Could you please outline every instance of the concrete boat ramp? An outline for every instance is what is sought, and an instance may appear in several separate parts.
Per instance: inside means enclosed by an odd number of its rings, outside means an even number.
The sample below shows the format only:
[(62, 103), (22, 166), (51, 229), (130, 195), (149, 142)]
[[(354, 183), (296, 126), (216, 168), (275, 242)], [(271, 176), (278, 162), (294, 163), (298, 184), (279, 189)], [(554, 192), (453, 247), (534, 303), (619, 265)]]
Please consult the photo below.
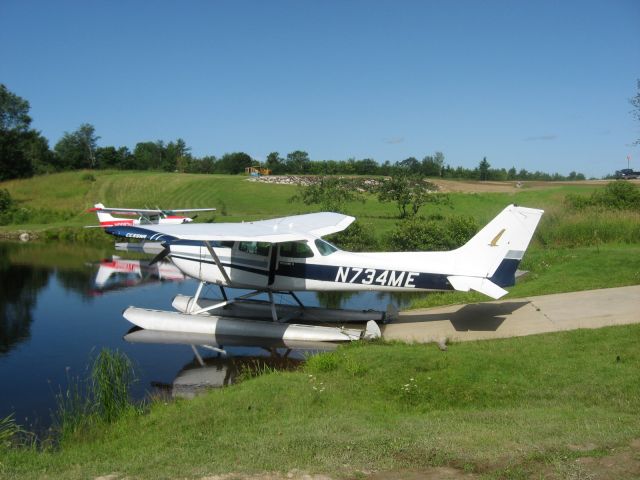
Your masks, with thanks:
[(464, 341), (503, 338), (584, 328), (597, 328), (607, 326), (640, 323), (640, 285), (624, 287), (547, 295), (524, 298), (464, 305), (457, 305), (401, 312), (396, 320), (382, 328), (382, 335), (384, 339), (419, 343), (428, 342), (442, 342), (446, 339), (454, 341)]

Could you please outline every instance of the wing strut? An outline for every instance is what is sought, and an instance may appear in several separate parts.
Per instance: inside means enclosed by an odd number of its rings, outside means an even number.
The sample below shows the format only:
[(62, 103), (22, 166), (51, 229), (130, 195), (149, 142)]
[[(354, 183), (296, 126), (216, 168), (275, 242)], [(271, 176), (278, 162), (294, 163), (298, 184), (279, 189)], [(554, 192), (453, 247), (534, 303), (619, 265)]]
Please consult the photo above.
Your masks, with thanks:
[(231, 281), (227, 273), (221, 263), (217, 255), (212, 247), (208, 241), (204, 241), (204, 243), (207, 249), (211, 255), (216, 265), (219, 269), (227, 284), (227, 285), (231, 285)]

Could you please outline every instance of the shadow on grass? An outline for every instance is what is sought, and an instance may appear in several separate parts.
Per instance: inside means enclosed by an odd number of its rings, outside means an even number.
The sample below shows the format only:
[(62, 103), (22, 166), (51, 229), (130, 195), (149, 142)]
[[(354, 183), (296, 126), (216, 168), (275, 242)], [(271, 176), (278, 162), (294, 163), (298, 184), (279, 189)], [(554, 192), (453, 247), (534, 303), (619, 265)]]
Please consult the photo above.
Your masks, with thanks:
[(427, 313), (406, 315), (402, 316), (393, 322), (394, 324), (427, 322), (444, 321), (449, 320), (456, 331), (493, 331), (497, 330), (507, 317), (531, 302), (527, 301), (512, 301), (514, 302), (492, 303), (485, 303), (471, 304), (463, 306), (457, 310), (450, 312)]

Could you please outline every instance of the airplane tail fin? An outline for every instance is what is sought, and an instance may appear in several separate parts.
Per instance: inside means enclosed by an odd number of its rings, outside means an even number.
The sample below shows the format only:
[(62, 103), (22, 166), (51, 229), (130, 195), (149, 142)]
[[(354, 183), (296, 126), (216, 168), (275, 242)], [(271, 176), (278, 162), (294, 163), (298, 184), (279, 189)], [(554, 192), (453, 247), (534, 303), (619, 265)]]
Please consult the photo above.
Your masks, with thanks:
[(94, 204), (94, 208), (89, 209), (88, 212), (96, 212), (101, 227), (113, 225), (113, 222), (119, 221), (109, 213), (101, 210), (105, 208), (102, 203)]
[(462, 272), (458, 275), (451, 275), (447, 277), (454, 289), (464, 291), (475, 290), (496, 299), (501, 297), (508, 292), (501, 287), (512, 286), (515, 282), (515, 272), (528, 246), (543, 213), (542, 210), (509, 205), (462, 247), (453, 251), (456, 264), (455, 272)]

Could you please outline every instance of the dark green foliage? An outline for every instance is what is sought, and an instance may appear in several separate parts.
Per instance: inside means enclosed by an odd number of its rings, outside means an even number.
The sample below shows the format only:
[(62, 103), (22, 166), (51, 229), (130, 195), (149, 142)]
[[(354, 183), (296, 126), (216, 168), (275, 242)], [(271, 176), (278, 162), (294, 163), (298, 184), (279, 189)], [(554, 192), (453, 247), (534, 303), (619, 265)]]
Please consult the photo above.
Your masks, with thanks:
[(67, 131), (54, 147), (57, 165), (64, 170), (68, 170), (88, 168), (94, 168), (96, 165), (96, 159), (97, 141), (100, 137), (95, 134), (95, 129), (91, 124), (83, 123), (76, 131), (69, 133)]
[(5, 189), (0, 189), (0, 214), (1, 214), (7, 211), (11, 208), (12, 204), (12, 199), (10, 193)]
[(366, 251), (375, 251), (381, 249), (372, 226), (356, 220), (345, 230), (328, 237), (330, 241), (340, 248), (349, 251), (359, 252)]
[(223, 155), (217, 163), (216, 161), (215, 170), (217, 173), (236, 174), (243, 173), (246, 167), (252, 166), (252, 160), (250, 156), (243, 152), (236, 152), (232, 153), (228, 153)]
[(623, 180), (618, 180), (607, 184), (605, 188), (594, 191), (590, 197), (568, 194), (565, 198), (565, 204), (574, 209), (579, 210), (589, 207), (594, 207), (607, 209), (628, 210), (633, 210), (640, 211), (640, 188), (636, 185), (630, 182)]
[(478, 179), (482, 181), (485, 181), (490, 179), (489, 173), (490, 167), (490, 165), (486, 158), (485, 156), (479, 164), (478, 169)]
[(0, 225), (7, 225), (44, 224), (62, 221), (67, 221), (75, 216), (74, 212), (47, 209), (43, 208), (26, 208), (22, 207), (18, 208), (15, 205), (5, 211), (0, 211)]
[(334, 177), (321, 177), (318, 181), (314, 182), (307, 186), (301, 186), (298, 193), (289, 200), (294, 201), (301, 201), (307, 205), (319, 205), (323, 211), (338, 212), (344, 212), (347, 202), (359, 201), (364, 202), (364, 199), (360, 193), (356, 184), (353, 180)]
[(9, 91), (4, 84), (0, 84), (0, 181), (15, 178), (29, 177), (36, 171), (40, 171), (43, 164), (51, 161), (51, 156), (46, 139), (37, 131), (29, 129), (31, 119), (28, 114), (30, 104), (25, 100)]
[(437, 194), (437, 187), (432, 183), (424, 180), (420, 177), (416, 176), (411, 176), (401, 173), (382, 182), (378, 189), (378, 199), (382, 202), (395, 202), (398, 209), (400, 218), (405, 218), (408, 214), (416, 215), (420, 208), (427, 203), (441, 204), (447, 201), (447, 194)]
[(311, 168), (309, 154), (304, 151), (297, 150), (288, 154), (285, 164), (286, 166), (287, 173), (310, 173)]
[(397, 251), (442, 251), (454, 249), (466, 243), (478, 230), (478, 225), (472, 217), (457, 216), (448, 218), (434, 217), (426, 219), (422, 217), (413, 217), (398, 223), (396, 228), (388, 238), (389, 249)]

